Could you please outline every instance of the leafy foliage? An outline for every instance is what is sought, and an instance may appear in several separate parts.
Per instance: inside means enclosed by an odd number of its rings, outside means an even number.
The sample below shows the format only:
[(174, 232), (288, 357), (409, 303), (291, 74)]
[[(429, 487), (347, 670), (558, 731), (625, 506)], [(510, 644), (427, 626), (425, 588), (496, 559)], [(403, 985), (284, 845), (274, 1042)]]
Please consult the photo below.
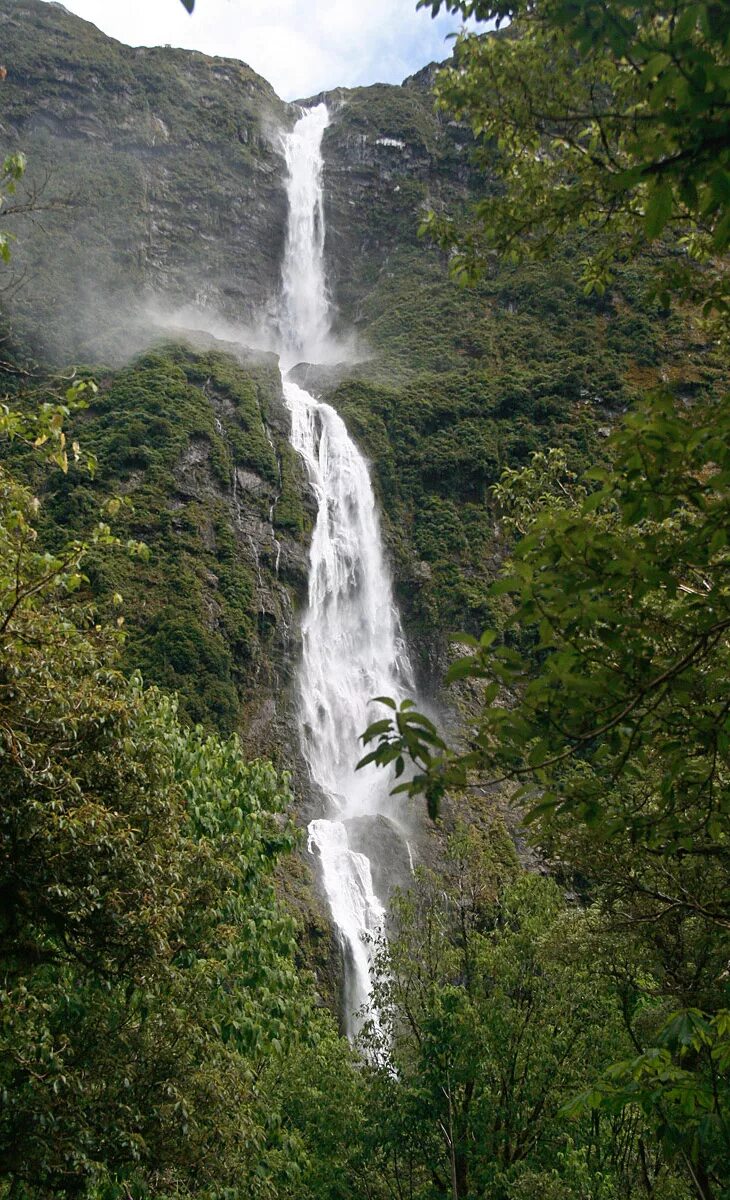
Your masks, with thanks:
[(422, 871), (412, 889), (395, 903), (398, 932), (380, 954), (377, 989), (383, 1033), (371, 1032), (371, 1052), (380, 1050), (383, 1065), (376, 1074), (381, 1116), (381, 1137), (374, 1152), (382, 1170), (410, 1180), (409, 1196), (488, 1196), (492, 1200), (510, 1200), (529, 1195), (601, 1198), (683, 1195), (676, 1173), (659, 1157), (641, 1155), (649, 1125), (637, 1112), (614, 1115), (577, 1109), (571, 1118), (564, 1105), (605, 1061), (631, 1048), (618, 992), (601, 961), (601, 924), (596, 911), (567, 908), (555, 882), (519, 872), (509, 840), (495, 821), (485, 836), (461, 828), (450, 840), (447, 880)]
[(620, 412), (636, 401), (642, 385), (659, 386), (663, 375), (680, 394), (697, 399), (715, 395), (724, 375), (722, 361), (692, 324), (643, 301), (649, 275), (639, 265), (624, 274), (605, 298), (584, 297), (575, 277), (575, 254), (556, 261), (503, 268), (471, 289), (450, 287), (441, 264), (422, 247), (421, 254), (402, 250), (391, 260), (392, 273), (381, 279), (363, 307), (362, 328), (378, 356), (324, 389), (369, 457), (382, 500), (384, 529), (395, 561), (400, 596), (416, 646), (460, 628), (475, 634), (496, 615), (486, 590), (497, 574), (504, 547), (493, 490), (504, 469), (521, 467), (548, 445), (563, 447), (574, 472), (606, 460), (608, 435)]
[[(611, 472), (592, 472), (604, 484), (580, 503), (559, 508), (554, 502), (535, 512), (516, 547), (510, 571), (493, 589), (514, 599), (509, 626), (537, 629), (539, 654), (524, 660), (493, 631), (472, 644), (473, 654), (452, 667), (452, 678), (466, 675), (489, 681), (479, 730), (470, 754), (456, 756), (454, 782), (463, 784), (474, 767), (482, 771), (484, 782), (509, 775), (538, 783), (544, 808), (574, 809), (588, 821), (600, 815), (600, 798), (608, 781), (616, 782), (628, 764), (629, 774), (661, 776), (660, 796), (629, 818), (637, 837), (661, 845), (673, 841), (687, 852), (702, 850), (702, 831), (711, 844), (719, 837), (724, 810), (722, 764), (726, 754), (726, 629), (730, 626), (727, 585), (728, 466), (727, 449), (730, 426), (726, 405), (712, 408), (711, 423), (698, 410), (678, 414), (669, 398), (657, 398), (628, 417), (614, 440), (616, 456)], [(525, 522), (524, 485), (529, 483), (530, 470), (506, 475), (500, 491), (503, 503), (513, 487), (516, 522)], [(594, 769), (566, 781), (558, 770), (568, 758), (578, 758)], [(504, 687), (520, 694), (518, 706), (504, 706)]]
[(707, 311), (728, 312), (728, 284), (723, 265), (710, 257), (722, 253), (730, 241), (729, 19), (725, 4), (687, 1), (671, 5), (651, 0), (633, 7), (617, 2), (577, 4), (559, 0), (518, 3), (422, 0), (435, 14), (442, 8), (482, 20), (511, 21), (502, 36), (461, 35), (453, 65), (441, 74), (437, 86), (440, 104), (468, 121), (490, 161), (493, 143), (498, 147), (504, 194), (476, 204), (474, 227), (466, 232), (434, 216), (427, 225), (446, 243), (457, 246), (456, 273), (477, 271), (488, 246), (508, 255), (551, 254), (566, 231), (600, 229), (600, 240), (583, 268), (586, 292), (605, 289), (615, 257), (635, 254), (670, 228), (682, 234), (684, 255), (664, 264), (663, 290), (702, 296)]
[(500, 494), (511, 520), (524, 530), (508, 570), (494, 589), (512, 600), (508, 628), (534, 630), (534, 646), (522, 654), (494, 629), (470, 641), (470, 655), (454, 663), (449, 677), (481, 680), (483, 707), (466, 752), (453, 751), (410, 705), (365, 734), (377, 744), (367, 759), (385, 762), (411, 757), (422, 769), (400, 789), (425, 793), (432, 815), (445, 789), (517, 780), (544, 844), (599, 889), (612, 925), (633, 927), (636, 936), (625, 972), (625, 996), (664, 996), (667, 1017), (689, 1005), (698, 1011), (696, 1031), (683, 1043), (674, 1017), (658, 1042), (645, 1029), (632, 1035), (638, 1058), (621, 1060), (590, 1093), (588, 1102), (614, 1109), (640, 1101), (669, 1146), (680, 1150), (699, 1182), (697, 1195), (710, 1194), (727, 1158), (727, 1079), (724, 972), (730, 854), (728, 839), (728, 713), (727, 468), (728, 424), (726, 407), (712, 409), (712, 424), (697, 411), (677, 412), (667, 398), (657, 398), (630, 416), (615, 437), (615, 465), (586, 498), (549, 495), (556, 476), (549, 458), (505, 478)]
[(271, 1138), (269, 1120), (256, 1098), (255, 1077), (262, 1064), (295, 1040), (305, 1000), (292, 967), (292, 925), (279, 909), (270, 879), (273, 863), (294, 844), (293, 829), (275, 815), (289, 803), (288, 790), (269, 764), (244, 762), (236, 740), (226, 742), (180, 726), (174, 701), (124, 678), (116, 668), (117, 635), (94, 623), (72, 597), (80, 582), (81, 546), (58, 558), (38, 549), (32, 523), (36, 507), (29, 493), (3, 473), (0, 506), (3, 547), (0, 595), (0, 787), (3, 797), (0, 878), (3, 906), (0, 946), (3, 1000), (0, 1071), (5, 1099), (0, 1127), (4, 1181), (22, 1195), (81, 1194), (89, 1187), (166, 1191), (237, 1185)]
[[(26, 164), (24, 156), (20, 151), (10, 155), (6, 155), (0, 166), (0, 215), (5, 215), (2, 213), (6, 197), (14, 194), (17, 183), (23, 176)], [(0, 258), (5, 264), (9, 261), (11, 253), (9, 235), (0, 230)]]
[[(694, 1194), (704, 1200), (726, 1185), (728, 1100), (726, 961), (730, 854), (728, 841), (730, 717), (727, 699), (730, 615), (727, 581), (730, 410), (723, 392), (705, 404), (661, 387), (651, 392), (618, 424), (607, 444), (608, 466), (575, 475), (555, 453), (535, 455), (527, 469), (505, 471), (495, 493), (510, 529), (522, 535), (491, 596), (506, 603), (507, 620), (467, 640), (470, 653), (451, 667), (450, 678), (478, 681), (482, 705), (464, 749), (453, 750), (411, 705), (367, 730), (368, 761), (414, 761), (417, 773), (398, 789), (425, 794), (432, 815), (447, 788), (489, 788), (512, 781), (540, 837), (580, 881), (597, 892), (612, 935), (631, 929), (621, 980), (625, 1021), (636, 1054), (610, 1067), (577, 1106), (622, 1113), (638, 1103), (667, 1153), (680, 1159)], [(443, 77), (441, 97), (487, 139), (499, 137), (505, 188), (501, 201), (477, 207), (478, 232), (431, 223), (447, 245), (458, 246), (457, 273), (484, 270), (486, 247), (501, 247), (518, 257), (549, 254), (564, 236), (604, 223), (594, 246), (604, 269), (618, 255), (631, 256), (675, 222), (699, 244), (701, 267), (660, 259), (662, 302), (700, 300), (720, 334), (727, 309), (724, 267), (706, 256), (727, 244), (727, 199), (719, 182), (727, 165), (726, 123), (727, 13), (718, 6), (675, 6), (567, 5), (547, 0), (529, 5), (452, 5), (468, 15), (515, 17), (506, 35), (462, 38), (455, 67)], [(665, 1028), (641, 1025), (648, 997), (662, 998)], [(607, 277), (598, 270), (584, 283), (587, 294), (604, 289)]]
[[(374, 459), (400, 564), (419, 557), (421, 630), (465, 616), (473, 635), (450, 677), (478, 684), (485, 704), (460, 754), (409, 701), (370, 728), (371, 758), (421, 768), (406, 790), (425, 790), (433, 817), (445, 789), (481, 790), (518, 780), (544, 847), (581, 903), (569, 903), (555, 881), (523, 874), (500, 824), (454, 837), (444, 878), (424, 871), (396, 905), (397, 930), (379, 955), (379, 1018), (358, 1065), (294, 971), (293, 929), (273, 895), (272, 867), (293, 843), (287, 785), (266, 762), (245, 763), (237, 743), (181, 724), (174, 701), (119, 672), (140, 663), (161, 683), (181, 689), (183, 710), (228, 730), (241, 721), (244, 672), (260, 682), (268, 613), (252, 618), (262, 576), (240, 561), (241, 512), (225, 513), (245, 481), (251, 512), (297, 538), (307, 530), (290, 459), (264, 425), (271, 393), (265, 367), (240, 369), (219, 355), (162, 347), (106, 379), (100, 396), (83, 380), (38, 411), (8, 403), (1, 421), (45, 507), (3, 472), (0, 480), (0, 787), (2, 791), (0, 1089), (0, 1195), (14, 1199), (152, 1197), (431, 1200), (436, 1196), (563, 1200), (710, 1200), (726, 1191), (728, 1148), (727, 895), (727, 407), (716, 399), (725, 364), (695, 337), (694, 314), (667, 312), (666, 295), (642, 309), (647, 264), (610, 265), (679, 225), (691, 240), (657, 256), (665, 284), (724, 313), (723, 271), (706, 254), (722, 244), (724, 147), (708, 185), (703, 174), (713, 136), (726, 125), (726, 16), (714, 5), (681, 6), (667, 22), (655, 7), (540, 2), (509, 7), (514, 29), (493, 39), (463, 39), (440, 94), (489, 139), (500, 117), (506, 192), (493, 185), (475, 216), (519, 255), (553, 255), (552, 264), (517, 262), (464, 293), (444, 288), (434, 255), (418, 260), (410, 239), (372, 283), (361, 317), (378, 357), (335, 387), (337, 404)], [(429, 184), (411, 178), (396, 204), (375, 203), (368, 219), (396, 239), (403, 221), (459, 160), (410, 87), (399, 97), (371, 88), (369, 100), (414, 148), (438, 159)], [(434, 219), (462, 274), (484, 263), (483, 228), (462, 234)], [(127, 644), (89, 598), (121, 591), (133, 600)], [(367, 96), (356, 96), (344, 124), (367, 136)], [(103, 463), (96, 481), (80, 471), (75, 437)], [(607, 438), (616, 417), (649, 383), (657, 391)], [(498, 587), (486, 592), (513, 536), (520, 538)], [(537, 212), (520, 251), (512, 223)], [(110, 558), (107, 547), (129, 538), (132, 558)], [(35, 465), (40, 453), (63, 470), (49, 479)], [(499, 87), (483, 88), (482, 53)], [(562, 118), (534, 104), (565, 102)], [(690, 62), (686, 88), (674, 54)]]

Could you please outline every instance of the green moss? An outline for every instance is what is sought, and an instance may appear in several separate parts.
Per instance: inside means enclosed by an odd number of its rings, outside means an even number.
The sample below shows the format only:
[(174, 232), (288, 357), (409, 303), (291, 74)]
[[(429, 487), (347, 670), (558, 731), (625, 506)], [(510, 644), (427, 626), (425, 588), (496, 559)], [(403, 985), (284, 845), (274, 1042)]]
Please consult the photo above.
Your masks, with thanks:
[(633, 402), (639, 388), (676, 368), (683, 381), (694, 373), (696, 391), (716, 386), (718, 375), (700, 341), (693, 347), (687, 335), (645, 298), (647, 273), (635, 264), (604, 298), (585, 297), (577, 282), (577, 259), (569, 246), (562, 260), (503, 269), (474, 288), (461, 289), (450, 281), (440, 256), (424, 245), (412, 250), (405, 239), (361, 301), (359, 331), (372, 357), (351, 369), (350, 377), (323, 388), (369, 458), (382, 502), (383, 522), (410, 631), (421, 647), (457, 628), (476, 632), (493, 618), (484, 595), (504, 553), (490, 490), (504, 468), (523, 465), (532, 451), (555, 445), (567, 447), (570, 466), (578, 472), (603, 458), (607, 426)]
[[(263, 554), (255, 567), (250, 563), (251, 547), (235, 529), (239, 518), (255, 514), (265, 521), (279, 488), (278, 455), (282, 457), (282, 494), (275, 511), (289, 533), (302, 537), (307, 525), (300, 497), (301, 476), (290, 448), (273, 426), (268, 435), (264, 420), (279, 397), (279, 377), (274, 361), (242, 365), (219, 352), (196, 353), (186, 346), (161, 345), (118, 372), (95, 371), (101, 391), (88, 410), (77, 417), (69, 433), (98, 456), (100, 467), (95, 480), (73, 466), (66, 478), (56, 472), (46, 485), (42, 512), (44, 538), (56, 546), (74, 533), (85, 534), (96, 524), (103, 500), (118, 493), (125, 502), (112, 525), (123, 542), (130, 538), (145, 542), (150, 551), (147, 562), (119, 553), (90, 554), (87, 567), (91, 590), (104, 607), (118, 591), (128, 634), (123, 660), (129, 669), (141, 668), (147, 679), (180, 693), (182, 711), (189, 719), (228, 732), (240, 726), (245, 707), (252, 701), (252, 679), (260, 690), (271, 677), (271, 613), (263, 626), (259, 618), (258, 574), (273, 596), (283, 588)], [(259, 477), (262, 496), (249, 492), (236, 502), (232, 485), (234, 466)]]
[(264, 419), (266, 412), (266, 388), (256, 367), (249, 367), (245, 374), (238, 369), (233, 359), (222, 353), (211, 352), (197, 356), (194, 365), (187, 367), (187, 377), (205, 392), (212, 389), (219, 399), (219, 420), (225, 430), (226, 438), (237, 464), (248, 467), (272, 483), (278, 481), (278, 465), (273, 445), (267, 434)]
[(300, 540), (306, 539), (311, 530), (312, 522), (302, 503), (302, 487), (303, 469), (299, 457), (288, 443), (282, 442), (279, 446), (280, 479), (279, 481), (280, 493), (274, 509), (274, 525), (277, 530), (291, 534)]

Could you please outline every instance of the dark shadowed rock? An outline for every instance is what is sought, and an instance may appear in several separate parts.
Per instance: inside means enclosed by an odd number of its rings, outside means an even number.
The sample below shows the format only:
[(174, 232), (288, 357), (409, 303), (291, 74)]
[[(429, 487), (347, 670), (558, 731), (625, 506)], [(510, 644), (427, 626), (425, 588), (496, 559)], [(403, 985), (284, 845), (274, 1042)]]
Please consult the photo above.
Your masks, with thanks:
[(350, 848), (367, 856), (371, 863), (374, 890), (382, 903), (387, 903), (394, 888), (407, 888), (412, 878), (411, 860), (407, 843), (403, 835), (394, 822), (382, 815), (353, 817), (345, 822)]

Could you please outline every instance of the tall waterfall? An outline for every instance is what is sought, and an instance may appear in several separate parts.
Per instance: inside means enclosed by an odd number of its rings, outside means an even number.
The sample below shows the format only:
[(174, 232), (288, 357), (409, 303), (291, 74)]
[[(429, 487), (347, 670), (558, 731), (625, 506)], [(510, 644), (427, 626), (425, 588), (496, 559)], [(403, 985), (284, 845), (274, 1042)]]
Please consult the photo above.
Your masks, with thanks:
[[(309, 850), (318, 857), (323, 884), (345, 959), (345, 1021), (348, 1034), (354, 1037), (360, 1025), (359, 1010), (368, 1003), (371, 990), (371, 940), (382, 928), (385, 909), (373, 890), (371, 863), (366, 855), (349, 848), (347, 821), (391, 812), (389, 777), (373, 768), (354, 773), (361, 750), (357, 739), (374, 715), (369, 700), (379, 694), (401, 697), (411, 684), (411, 674), (383, 552), (375, 502), (366, 464), (338, 413), (284, 377), (284, 394), (292, 419), (292, 444), (305, 462), (318, 507), (310, 554), (308, 606), (302, 624), (303, 651), (299, 708), (302, 749), (314, 781), (327, 798), (327, 817), (310, 822)], [(281, 326), (285, 362), (316, 361), (328, 335), (330, 316), (323, 257), (324, 237), (321, 140), (329, 119), (326, 107), (322, 104), (305, 111), (284, 142), (288, 174), (289, 224), (282, 283)]]
[(287, 240), (282, 272), (281, 337), (287, 365), (291, 365), (303, 357), (312, 362), (318, 361), (330, 327), (329, 303), (324, 270), (324, 209), (323, 205), (321, 139), (329, 121), (328, 111), (324, 103), (304, 112), (283, 142), (288, 175), (287, 186), (289, 202)]

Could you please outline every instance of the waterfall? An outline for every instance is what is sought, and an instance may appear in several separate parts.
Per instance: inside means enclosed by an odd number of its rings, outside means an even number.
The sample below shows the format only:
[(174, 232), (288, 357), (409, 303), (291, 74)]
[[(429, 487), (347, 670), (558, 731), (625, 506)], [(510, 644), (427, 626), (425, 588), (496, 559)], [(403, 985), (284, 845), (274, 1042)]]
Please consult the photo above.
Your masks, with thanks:
[(321, 144), (323, 133), (329, 122), (328, 110), (323, 103), (304, 112), (290, 133), (284, 137), (284, 151), (287, 168), (288, 214), (287, 240), (282, 271), (282, 287), (280, 313), (280, 329), (285, 358), (288, 366), (305, 356), (311, 362), (319, 361), (330, 326), (329, 301), (324, 270), (324, 221)]
[[(411, 673), (382, 546), (375, 501), (366, 463), (336, 411), (284, 377), (284, 395), (292, 419), (292, 444), (304, 461), (318, 505), (310, 552), (308, 605), (302, 621), (303, 652), (299, 681), (299, 717), (302, 749), (313, 780), (327, 798), (327, 816), (310, 823), (308, 848), (318, 858), (322, 881), (343, 953), (345, 969), (345, 1024), (349, 1037), (355, 1036), (360, 1026), (359, 1010), (368, 1004), (371, 992), (371, 940), (383, 929), (384, 908), (373, 887), (369, 857), (349, 847), (347, 820), (392, 814), (389, 776), (372, 768), (355, 773), (355, 765), (362, 751), (358, 738), (375, 714), (369, 700), (380, 693), (400, 698), (412, 689)], [(281, 327), (284, 361), (289, 366), (299, 360), (316, 361), (327, 341), (330, 313), (324, 268), (324, 225), (321, 142), (329, 117), (322, 103), (304, 112), (284, 141), (288, 175), (289, 222), (282, 278)]]

